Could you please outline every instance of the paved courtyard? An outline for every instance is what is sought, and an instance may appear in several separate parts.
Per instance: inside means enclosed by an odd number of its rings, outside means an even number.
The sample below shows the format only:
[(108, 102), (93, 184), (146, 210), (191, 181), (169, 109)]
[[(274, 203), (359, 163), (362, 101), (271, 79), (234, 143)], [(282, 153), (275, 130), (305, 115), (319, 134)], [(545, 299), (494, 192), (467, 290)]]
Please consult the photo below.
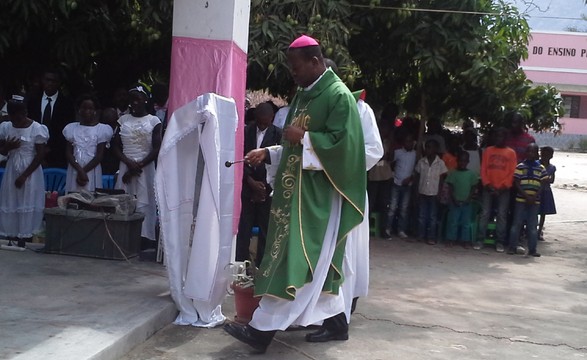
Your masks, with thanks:
[[(389, 241), (373, 238), (371, 242), (371, 277), (370, 296), (361, 300), (353, 317), (348, 341), (319, 344), (305, 343), (303, 330), (278, 333), (266, 354), (259, 356), (221, 330), (169, 325), (175, 314), (174, 304), (170, 301), (164, 268), (157, 263), (113, 261), (27, 252), (0, 251), (0, 359), (58, 360), (111, 359), (133, 360), (226, 359), (261, 358), (286, 360), (307, 359), (587, 359), (587, 243), (587, 154), (556, 153), (553, 162), (558, 168), (555, 195), (559, 213), (548, 218), (545, 233), (546, 241), (538, 243), (542, 258), (528, 258), (499, 254), (489, 248), (478, 251), (397, 240)], [(234, 316), (233, 298), (227, 296), (223, 310), (228, 318)]]

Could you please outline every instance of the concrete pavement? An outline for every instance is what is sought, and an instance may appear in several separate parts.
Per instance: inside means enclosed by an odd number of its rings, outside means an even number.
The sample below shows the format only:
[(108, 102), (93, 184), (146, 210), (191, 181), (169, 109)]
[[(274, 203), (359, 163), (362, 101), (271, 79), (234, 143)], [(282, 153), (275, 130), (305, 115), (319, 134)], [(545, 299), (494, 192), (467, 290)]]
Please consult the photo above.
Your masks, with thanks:
[[(547, 218), (546, 241), (539, 244), (540, 258), (527, 258), (497, 253), (491, 249), (477, 251), (441, 245), (432, 246), (395, 239), (391, 241), (373, 239), (371, 243), (371, 276), (370, 297), (360, 300), (352, 320), (349, 341), (311, 345), (303, 340), (306, 331), (279, 332), (265, 355), (252, 354), (247, 346), (236, 341), (220, 328), (208, 329), (169, 325), (175, 316), (175, 308), (169, 297), (164, 267), (151, 262), (103, 260), (69, 256), (0, 251), (0, 359), (65, 360), (106, 359), (140, 360), (155, 359), (227, 359), (258, 358), (287, 360), (304, 359), (578, 359), (587, 358), (587, 215), (587, 191), (555, 188), (555, 193), (559, 214)], [(228, 296), (223, 309), (228, 318), (234, 316), (233, 298)], [(576, 161), (568, 161), (568, 168), (577, 169)], [(564, 177), (557, 174), (557, 181), (564, 185)]]
[[(349, 341), (318, 344), (306, 343), (303, 338), (306, 331), (279, 332), (265, 355), (258, 355), (219, 329), (208, 330), (170, 325), (123, 358), (127, 360), (162, 359), (223, 359), (264, 357), (268, 359), (509, 359), (574, 359), (587, 358), (587, 275), (585, 267), (586, 244), (565, 236), (553, 235), (560, 224), (548, 227), (548, 241), (539, 243), (542, 258), (528, 258), (497, 253), (487, 248), (481, 251), (468, 250), (458, 247), (448, 248), (443, 245), (431, 246), (421, 243), (409, 243), (402, 240), (387, 241), (376, 239), (371, 242), (372, 267), (371, 295), (360, 301), (351, 323)], [(585, 223), (565, 223), (566, 230), (585, 231)], [(233, 316), (231, 298), (227, 298), (225, 313)]]
[(135, 259), (128, 262), (36, 253), (32, 251), (18, 252), (0, 250), (0, 359), (54, 360), (115, 359), (122, 356), (173, 320), (176, 314), (176, 309), (168, 294), (168, 285), (165, 272), (161, 265), (154, 263), (143, 263)]

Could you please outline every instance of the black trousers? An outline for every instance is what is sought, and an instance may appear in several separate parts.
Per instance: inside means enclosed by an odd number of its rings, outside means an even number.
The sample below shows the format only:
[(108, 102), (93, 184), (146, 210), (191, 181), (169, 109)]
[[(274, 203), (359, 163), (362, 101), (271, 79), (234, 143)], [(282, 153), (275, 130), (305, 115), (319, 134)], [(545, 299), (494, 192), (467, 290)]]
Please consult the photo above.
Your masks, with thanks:
[(236, 244), (236, 261), (242, 261), (249, 260), (250, 255), (249, 250), (250, 242), (252, 234), (252, 228), (255, 226), (259, 227), (258, 244), (255, 262), (257, 267), (259, 267), (264, 253), (265, 248), (271, 203), (271, 199), (269, 196), (266, 201), (257, 203), (251, 202), (249, 198), (243, 198)]

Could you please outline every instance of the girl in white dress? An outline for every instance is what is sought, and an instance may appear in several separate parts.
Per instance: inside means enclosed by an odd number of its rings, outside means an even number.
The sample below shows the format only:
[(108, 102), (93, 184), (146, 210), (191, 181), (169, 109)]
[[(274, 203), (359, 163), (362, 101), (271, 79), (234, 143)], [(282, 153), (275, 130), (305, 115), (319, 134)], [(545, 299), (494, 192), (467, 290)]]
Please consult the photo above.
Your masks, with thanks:
[(63, 131), (63, 135), (68, 142), (66, 155), (68, 162), (68, 167), (66, 181), (66, 192), (85, 190), (93, 191), (97, 188), (102, 188), (102, 174), (101, 163), (105, 150), (109, 143), (113, 135), (113, 131), (111, 127), (105, 124), (99, 123), (96, 115), (97, 101), (92, 97), (88, 95), (83, 95), (78, 102), (78, 110), (80, 121), (68, 124)]
[(142, 226), (141, 237), (152, 241), (149, 243), (143, 242), (143, 247), (155, 247), (155, 231), (157, 219), (154, 182), (155, 174), (155, 163), (161, 144), (162, 135), (161, 130), (161, 121), (156, 116), (148, 114), (146, 108), (148, 97), (147, 92), (140, 86), (129, 90), (130, 106), (130, 114), (122, 115), (118, 121), (120, 126), (113, 140), (114, 151), (120, 159), (119, 174), (116, 185), (116, 189), (123, 189), (126, 193), (137, 196), (137, 211), (142, 212), (145, 216)]
[(25, 244), (41, 226), (45, 201), (45, 188), (43, 172), (40, 165), (45, 153), (45, 145), (50, 137), (47, 127), (26, 117), (26, 107), (21, 96), (14, 96), (7, 105), (10, 121), (0, 123), (0, 153), (8, 156), (5, 172), (0, 189), (0, 234), (10, 240), (17, 240), (20, 247), (25, 247)]

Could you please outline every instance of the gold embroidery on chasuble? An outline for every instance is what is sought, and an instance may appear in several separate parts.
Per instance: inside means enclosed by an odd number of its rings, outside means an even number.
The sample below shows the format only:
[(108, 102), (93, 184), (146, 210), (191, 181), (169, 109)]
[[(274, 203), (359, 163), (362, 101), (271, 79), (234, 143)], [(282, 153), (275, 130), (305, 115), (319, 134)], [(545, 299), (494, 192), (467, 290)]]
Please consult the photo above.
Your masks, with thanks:
[(294, 117), (292, 121), (291, 125), (299, 127), (305, 129), (303, 130), (307, 130), (311, 119), (311, 117), (303, 112), (302, 113)]
[(282, 196), (286, 201), (283, 207), (276, 208), (271, 210), (271, 214), (274, 218), (275, 226), (276, 224), (275, 239), (271, 248), (271, 260), (268, 266), (263, 273), (263, 277), (268, 277), (274, 264), (282, 250), (281, 246), (284, 240), (289, 234), (289, 230), (291, 210), (291, 198), (293, 195), (296, 182), (296, 174), (300, 165), (301, 156), (296, 155), (289, 155), (281, 178), (282, 192)]
[(292, 117), (291, 125), (299, 127), (305, 130), (308, 130), (308, 126), (310, 122), (311, 118), (310, 115), (306, 114), (307, 109), (311, 101), (311, 99), (307, 101), (305, 105), (297, 106), (294, 115), (293, 119)]

